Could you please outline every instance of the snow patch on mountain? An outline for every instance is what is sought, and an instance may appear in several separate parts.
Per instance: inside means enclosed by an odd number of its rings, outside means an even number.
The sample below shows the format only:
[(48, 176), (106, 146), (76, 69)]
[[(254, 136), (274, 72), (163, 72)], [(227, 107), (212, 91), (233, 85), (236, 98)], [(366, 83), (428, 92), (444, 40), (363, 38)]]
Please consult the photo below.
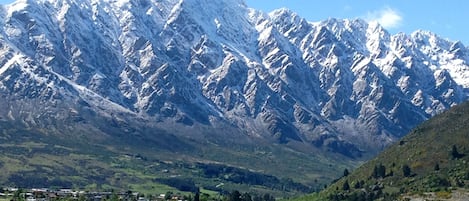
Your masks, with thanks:
[[(469, 52), (464, 44), (446, 40), (430, 32), (417, 31), (409, 35), (403, 33), (392, 35), (377, 23), (356, 19), (330, 19), (320, 22), (310, 22), (286, 8), (267, 13), (248, 8), (243, 0), (198, 1), (192, 0), (133, 0), (33, 1), (25, 0), (3, 7), (0, 47), (2, 52), (0, 73), (1, 93), (20, 99), (26, 94), (37, 100), (52, 101), (55, 97), (44, 93), (49, 89), (58, 96), (70, 96), (70, 100), (83, 100), (92, 108), (98, 108), (100, 113), (120, 112), (158, 124), (158, 120), (171, 121), (184, 128), (197, 124), (234, 126), (249, 137), (275, 140), (279, 143), (297, 142), (354, 157), (358, 156), (364, 151), (376, 151), (402, 136), (419, 123), (467, 99), (469, 91)], [(13, 82), (13, 77), (21, 78)]]

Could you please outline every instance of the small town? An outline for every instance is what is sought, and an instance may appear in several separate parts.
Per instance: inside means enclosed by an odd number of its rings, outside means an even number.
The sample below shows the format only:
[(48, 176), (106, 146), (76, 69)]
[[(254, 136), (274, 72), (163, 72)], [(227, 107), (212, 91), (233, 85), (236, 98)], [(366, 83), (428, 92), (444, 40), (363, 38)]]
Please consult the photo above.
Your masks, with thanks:
[(0, 194), (0, 201), (8, 200), (17, 201), (51, 201), (62, 200), (93, 201), (116, 200), (131, 201), (188, 201), (189, 199), (187, 196), (174, 194), (170, 192), (165, 194), (153, 195), (145, 195), (141, 193), (129, 191), (123, 191), (119, 192), (113, 191), (86, 191), (82, 190), (62, 189), (55, 190), (46, 188), (41, 188), (23, 189), (17, 188), (7, 187), (1, 189)]

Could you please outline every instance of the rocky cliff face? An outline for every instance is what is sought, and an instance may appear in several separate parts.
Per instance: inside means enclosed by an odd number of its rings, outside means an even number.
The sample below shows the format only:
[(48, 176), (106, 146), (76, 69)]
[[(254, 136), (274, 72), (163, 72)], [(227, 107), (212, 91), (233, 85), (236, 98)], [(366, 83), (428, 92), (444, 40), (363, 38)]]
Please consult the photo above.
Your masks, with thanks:
[[(166, 1), (148, 0), (21, 0), (1, 8), (0, 37), (0, 93), (5, 106), (0, 110), (2, 119), (20, 121), (30, 126), (51, 127), (58, 121), (73, 118), (85, 121), (95, 115), (117, 118), (120, 123), (132, 126), (133, 122), (146, 122), (142, 126), (171, 124), (171, 128), (189, 129), (198, 125), (217, 128), (231, 127), (248, 138), (274, 140), (279, 143), (300, 143), (330, 150), (352, 157), (358, 156), (363, 152), (373, 152), (392, 142), (426, 119), (467, 99), (469, 84), (469, 52), (462, 43), (445, 40), (429, 32), (417, 31), (409, 35), (403, 34), (391, 35), (379, 25), (361, 20), (333, 19), (315, 23), (309, 22), (289, 10), (281, 9), (268, 14), (248, 8), (242, 0), (170, 0)], [(220, 131), (227, 139), (231, 136)]]

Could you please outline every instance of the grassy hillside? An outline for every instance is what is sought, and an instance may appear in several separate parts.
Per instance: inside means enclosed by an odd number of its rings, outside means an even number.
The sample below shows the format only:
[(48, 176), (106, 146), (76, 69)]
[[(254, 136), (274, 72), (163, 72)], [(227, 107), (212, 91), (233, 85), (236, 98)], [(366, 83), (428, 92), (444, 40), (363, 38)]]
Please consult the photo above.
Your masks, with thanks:
[[(291, 196), (311, 192), (336, 177), (340, 169), (354, 165), (351, 161), (327, 159), (322, 155), (307, 154), (277, 145), (260, 142), (253, 143), (239, 142), (234, 134), (232, 139), (201, 138), (205, 141), (176, 136), (159, 129), (140, 130), (129, 125), (112, 124), (102, 119), (96, 119), (100, 126), (93, 127), (83, 121), (71, 122), (48, 128), (37, 128), (0, 118), (0, 182), (0, 186), (13, 186), (25, 188), (55, 187), (60, 188), (73, 188), (95, 190), (119, 189), (137, 191), (147, 194), (164, 193), (168, 191), (179, 192), (193, 192), (198, 187), (215, 192), (238, 190), (243, 192), (268, 193), (278, 197)], [(208, 136), (215, 131), (206, 131)]]
[(469, 187), (469, 102), (454, 107), (448, 111), (425, 122), (416, 128), (398, 142), (388, 148), (377, 157), (361, 166), (350, 174), (345, 173), (343, 177), (320, 193), (297, 199), (298, 200), (392, 200), (408, 198), (415, 196), (433, 196), (438, 200), (451, 199), (452, 192), (466, 192)]

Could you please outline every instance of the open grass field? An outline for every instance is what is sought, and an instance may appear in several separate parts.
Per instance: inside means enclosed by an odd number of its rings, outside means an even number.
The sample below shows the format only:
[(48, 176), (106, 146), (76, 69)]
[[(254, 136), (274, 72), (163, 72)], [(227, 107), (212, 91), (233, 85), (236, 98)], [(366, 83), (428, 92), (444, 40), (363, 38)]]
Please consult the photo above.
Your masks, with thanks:
[(56, 187), (95, 190), (109, 189), (138, 191), (147, 194), (161, 194), (169, 191), (183, 193), (192, 191), (196, 188), (204, 189), (209, 194), (239, 190), (243, 192), (269, 193), (278, 197), (290, 197), (307, 193), (321, 188), (333, 178), (337, 177), (344, 168), (355, 166), (359, 163), (345, 160), (333, 161), (327, 160), (324, 155), (306, 154), (279, 145), (265, 146), (261, 143), (254, 145), (243, 146), (234, 144), (230, 148), (209, 141), (203, 142), (184, 141), (185, 148), (168, 149), (155, 146), (151, 146), (146, 142), (127, 137), (115, 138), (84, 138), (70, 134), (60, 137), (55, 134), (47, 133), (41, 130), (18, 128), (0, 120), (0, 125), (3, 129), (0, 144), (0, 185), (29, 188)]

